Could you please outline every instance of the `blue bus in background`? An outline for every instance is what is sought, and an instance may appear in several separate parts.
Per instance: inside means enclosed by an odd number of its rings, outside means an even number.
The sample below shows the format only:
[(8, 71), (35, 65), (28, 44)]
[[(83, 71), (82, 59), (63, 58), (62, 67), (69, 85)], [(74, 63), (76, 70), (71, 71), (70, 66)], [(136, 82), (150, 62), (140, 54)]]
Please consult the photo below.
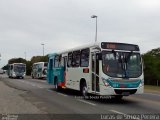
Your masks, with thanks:
[(55, 89), (58, 90), (61, 88), (64, 88), (65, 86), (65, 74), (64, 70), (65, 72), (65, 66), (63, 62), (62, 64), (61, 58), (62, 57), (55, 53), (51, 54), (49, 54), (48, 57), (49, 57), (49, 61), (47, 71), (47, 80), (49, 84), (51, 84), (55, 85)]

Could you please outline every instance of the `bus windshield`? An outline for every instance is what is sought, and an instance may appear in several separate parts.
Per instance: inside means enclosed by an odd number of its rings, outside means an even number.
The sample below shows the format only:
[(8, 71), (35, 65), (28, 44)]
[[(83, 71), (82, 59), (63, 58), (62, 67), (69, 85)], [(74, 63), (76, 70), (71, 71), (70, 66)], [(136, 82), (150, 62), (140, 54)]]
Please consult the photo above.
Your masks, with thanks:
[(102, 64), (103, 72), (107, 75), (111, 77), (129, 78), (134, 78), (139, 77), (142, 73), (142, 69), (141, 58), (139, 53), (127, 52), (122, 52), (116, 51), (112, 50), (114, 51), (102, 51)]
[(14, 71), (17, 72), (25, 72), (26, 67), (24, 66), (26, 65), (22, 65), (20, 64), (18, 65), (14, 65)]

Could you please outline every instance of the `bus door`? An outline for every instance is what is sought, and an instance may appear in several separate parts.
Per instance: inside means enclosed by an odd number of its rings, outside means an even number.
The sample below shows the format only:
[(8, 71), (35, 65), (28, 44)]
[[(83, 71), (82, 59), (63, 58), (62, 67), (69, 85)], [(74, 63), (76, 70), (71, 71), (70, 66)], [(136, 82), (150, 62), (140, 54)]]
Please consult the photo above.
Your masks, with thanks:
[(96, 92), (100, 92), (99, 85), (99, 60), (97, 58), (98, 53), (92, 53), (92, 91), (96, 93)]
[(51, 58), (49, 59), (49, 63), (48, 67), (49, 65), (47, 73), (48, 75), (48, 83), (52, 83), (51, 84), (53, 83), (54, 85), (53, 80), (53, 58)]
[(73, 90), (73, 82), (71, 78), (72, 76), (72, 70), (73, 72), (72, 63), (72, 52), (70, 52), (70, 54), (69, 52), (67, 56), (69, 57), (66, 57), (66, 73), (65, 71), (66, 75), (66, 87), (68, 88), (72, 88)]
[(66, 87), (66, 76), (67, 70), (66, 72), (67, 66), (67, 57), (63, 57), (64, 61), (64, 87)]
[(10, 72), (10, 76), (13, 77), (14, 67), (14, 65), (11, 65)]

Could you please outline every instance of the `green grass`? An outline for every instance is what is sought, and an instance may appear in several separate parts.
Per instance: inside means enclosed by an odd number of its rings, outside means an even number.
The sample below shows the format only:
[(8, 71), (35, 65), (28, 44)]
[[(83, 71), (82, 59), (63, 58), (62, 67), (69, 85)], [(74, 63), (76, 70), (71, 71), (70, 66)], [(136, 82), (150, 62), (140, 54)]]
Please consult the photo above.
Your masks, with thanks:
[(145, 85), (144, 88), (145, 91), (155, 92), (159, 92), (160, 94), (160, 86), (147, 85)]

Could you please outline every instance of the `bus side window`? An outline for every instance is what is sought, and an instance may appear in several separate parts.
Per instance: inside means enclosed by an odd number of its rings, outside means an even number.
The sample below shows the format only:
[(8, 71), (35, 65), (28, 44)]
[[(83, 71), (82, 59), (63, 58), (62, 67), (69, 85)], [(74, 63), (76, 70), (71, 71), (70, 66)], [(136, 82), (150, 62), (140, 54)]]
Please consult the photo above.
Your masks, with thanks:
[(68, 59), (67, 66), (70, 67), (72, 66), (72, 53), (68, 53)]
[(50, 59), (49, 64), (49, 69), (52, 69), (53, 67), (53, 59)]
[(64, 57), (61, 57), (60, 64), (61, 67), (64, 67)]
[(73, 57), (72, 66), (75, 67), (79, 67), (80, 63), (80, 51), (74, 51), (73, 53)]
[(89, 65), (89, 49), (87, 48), (88, 49), (81, 50), (81, 60), (80, 62), (81, 64), (80, 63), (81, 67), (88, 67)]
[(11, 65), (11, 70), (13, 70), (13, 65)]
[(54, 60), (54, 67), (59, 67), (59, 56), (56, 56)]

